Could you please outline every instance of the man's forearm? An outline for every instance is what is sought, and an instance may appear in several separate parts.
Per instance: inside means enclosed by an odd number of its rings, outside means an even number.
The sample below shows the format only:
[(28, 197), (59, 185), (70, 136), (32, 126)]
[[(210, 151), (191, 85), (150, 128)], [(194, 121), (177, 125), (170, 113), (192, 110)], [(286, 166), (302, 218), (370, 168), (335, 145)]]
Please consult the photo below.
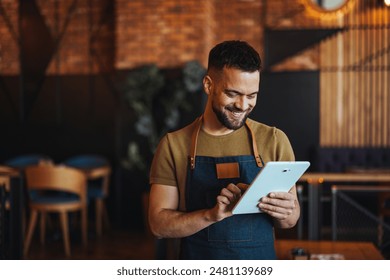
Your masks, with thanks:
[(192, 212), (182, 212), (168, 209), (164, 209), (159, 212), (154, 218), (150, 220), (150, 224), (151, 230), (154, 235), (159, 238), (180, 238), (192, 235), (201, 230), (216, 222), (211, 219), (210, 210), (206, 209)]

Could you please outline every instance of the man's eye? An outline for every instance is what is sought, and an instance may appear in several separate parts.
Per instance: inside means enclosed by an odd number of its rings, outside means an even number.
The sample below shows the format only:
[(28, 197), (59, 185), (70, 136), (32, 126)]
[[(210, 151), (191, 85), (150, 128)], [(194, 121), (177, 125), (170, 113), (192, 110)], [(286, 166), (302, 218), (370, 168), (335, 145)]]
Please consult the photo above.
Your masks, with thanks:
[(237, 94), (230, 92), (226, 92), (226, 95), (231, 98), (235, 97)]
[(255, 95), (248, 95), (247, 99), (248, 98), (249, 99), (253, 99), (257, 96)]

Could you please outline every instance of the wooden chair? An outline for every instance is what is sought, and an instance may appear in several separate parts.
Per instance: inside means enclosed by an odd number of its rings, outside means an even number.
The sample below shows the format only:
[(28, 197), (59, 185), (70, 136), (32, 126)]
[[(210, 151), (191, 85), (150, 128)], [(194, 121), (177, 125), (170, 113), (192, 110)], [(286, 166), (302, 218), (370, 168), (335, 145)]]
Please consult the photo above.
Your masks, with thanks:
[[(9, 159), (5, 161), (5, 165), (0, 165), (0, 173), (7, 174), (10, 178), (10, 182), (8, 187), (7, 185), (8, 193), (10, 193), (9, 189), (11, 185), (19, 185), (22, 198), (21, 197), (22, 201), (20, 201), (20, 209), (22, 213), (22, 227), (23, 237), (24, 237), (26, 226), (26, 221), (29, 214), (26, 206), (26, 202), (28, 199), (28, 195), (25, 182), (25, 177), (24, 170), (29, 166), (33, 166), (47, 164), (54, 164), (52, 159), (46, 155), (40, 154), (25, 154), (23, 155), (19, 155), (15, 157)], [(6, 206), (8, 210), (10, 207), (10, 199), (7, 196)]]
[(45, 235), (45, 228), (46, 214), (52, 212), (59, 214), (63, 236), (65, 252), (67, 256), (71, 256), (68, 222), (68, 212), (81, 211), (81, 231), (83, 243), (86, 247), (87, 241), (87, 209), (86, 186), (86, 175), (76, 169), (63, 166), (45, 165), (27, 167), (25, 171), (27, 189), (30, 197), (29, 205), (30, 211), (30, 219), (24, 249), (24, 255), (26, 256), (28, 252), (39, 212), (41, 215), (41, 243), (44, 243)]
[[(18, 177), (19, 183), (22, 185), (24, 198), (25, 200), (27, 196), (25, 184), (24, 171), (28, 166), (32, 166), (44, 164), (54, 164), (52, 159), (50, 157), (43, 154), (23, 154), (11, 158), (5, 161), (4, 165), (0, 165), (0, 172), (11, 172), (12, 178)], [(24, 217), (25, 215), (28, 213), (24, 213)]]
[(65, 165), (79, 169), (87, 176), (87, 196), (88, 200), (93, 200), (95, 203), (95, 221), (96, 233), (98, 236), (102, 236), (103, 226), (103, 222), (109, 228), (109, 220), (107, 211), (105, 201), (109, 194), (109, 189), (111, 170), (110, 162), (103, 156), (91, 154), (84, 154), (69, 158), (62, 163)]

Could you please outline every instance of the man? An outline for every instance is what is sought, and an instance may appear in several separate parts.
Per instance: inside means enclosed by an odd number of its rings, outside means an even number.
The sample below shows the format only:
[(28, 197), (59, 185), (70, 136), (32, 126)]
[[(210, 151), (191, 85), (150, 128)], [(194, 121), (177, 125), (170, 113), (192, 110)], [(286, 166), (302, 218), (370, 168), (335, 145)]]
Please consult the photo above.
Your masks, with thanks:
[(300, 212), (295, 186), (287, 193), (280, 192), (271, 193), (262, 199), (258, 206), (264, 213), (239, 215), (232, 215), (232, 209), (247, 185), (251, 182), (267, 161), (294, 161), (294, 155), (288, 138), (282, 131), (251, 120), (247, 117), (255, 106), (259, 91), (261, 63), (260, 55), (248, 44), (242, 41), (226, 41), (217, 45), (210, 51), (207, 73), (203, 80), (204, 90), (208, 97), (203, 115), (191, 124), (175, 132), (167, 134), (161, 141), (157, 149), (152, 165), (150, 177), (151, 190), (150, 194), (149, 221), (153, 234), (159, 238), (180, 238), (180, 259), (275, 259), (273, 226), (281, 228), (292, 228), (299, 218)]

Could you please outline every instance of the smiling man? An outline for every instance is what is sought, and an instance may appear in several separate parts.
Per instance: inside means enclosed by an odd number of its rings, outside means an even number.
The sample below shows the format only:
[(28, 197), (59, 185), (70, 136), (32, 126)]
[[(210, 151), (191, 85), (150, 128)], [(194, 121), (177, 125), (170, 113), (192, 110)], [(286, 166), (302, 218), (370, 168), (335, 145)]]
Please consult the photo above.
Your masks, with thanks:
[(226, 41), (217, 45), (210, 51), (207, 74), (203, 80), (204, 90), (208, 97), (203, 115), (184, 128), (166, 135), (161, 141), (156, 151), (151, 168), (150, 179), (151, 188), (149, 206), (149, 223), (153, 234), (159, 238), (180, 238), (179, 257), (183, 259), (275, 259), (274, 240), (274, 226), (281, 228), (292, 228), (299, 218), (300, 212), (295, 186), (287, 193), (277, 192), (271, 193), (260, 201), (258, 207), (262, 212), (257, 214), (233, 215), (231, 211), (247, 185), (249, 185), (267, 161), (294, 161), (294, 154), (287, 136), (280, 130), (247, 118), (256, 104), (260, 83), (261, 59), (256, 50), (244, 41)]

